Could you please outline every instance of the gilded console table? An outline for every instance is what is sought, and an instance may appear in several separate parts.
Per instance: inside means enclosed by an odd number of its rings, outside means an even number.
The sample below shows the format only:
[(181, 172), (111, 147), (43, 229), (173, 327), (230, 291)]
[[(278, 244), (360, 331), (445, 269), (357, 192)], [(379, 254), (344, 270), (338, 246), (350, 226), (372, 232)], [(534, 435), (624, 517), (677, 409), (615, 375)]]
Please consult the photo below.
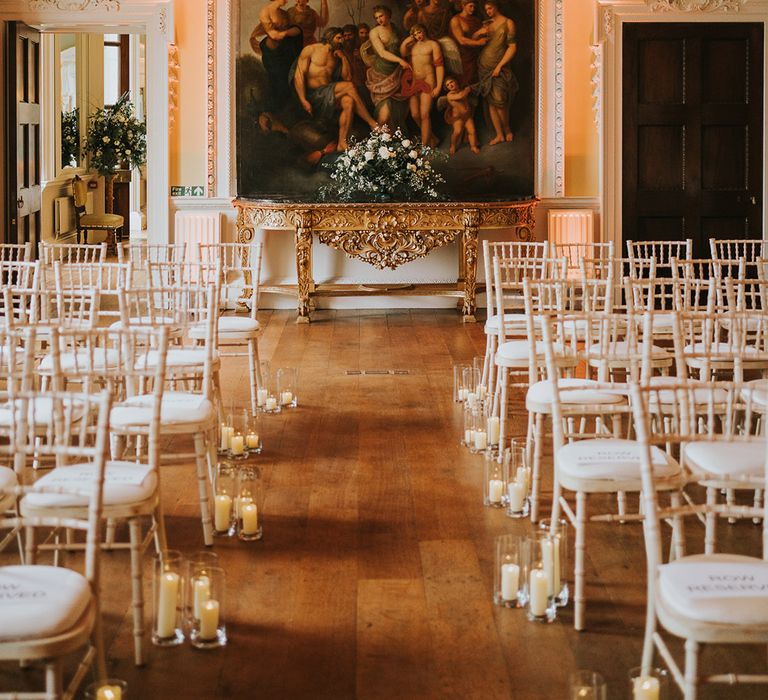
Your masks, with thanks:
[[(233, 203), (237, 211), (238, 242), (252, 241), (257, 228), (294, 230), (297, 273), (297, 285), (262, 286), (262, 291), (298, 293), (298, 322), (309, 322), (313, 298), (321, 296), (424, 295), (458, 297), (464, 321), (474, 321), (475, 306), (478, 233), (480, 229), (514, 228), (520, 241), (532, 240), (536, 199), (505, 202), (472, 203), (454, 202), (420, 203), (289, 203), (237, 198)], [(372, 284), (315, 284), (312, 270), (312, 246), (315, 235), (320, 242), (381, 269), (395, 269), (404, 263), (427, 256), (431, 250), (459, 240), (458, 278), (456, 283)]]

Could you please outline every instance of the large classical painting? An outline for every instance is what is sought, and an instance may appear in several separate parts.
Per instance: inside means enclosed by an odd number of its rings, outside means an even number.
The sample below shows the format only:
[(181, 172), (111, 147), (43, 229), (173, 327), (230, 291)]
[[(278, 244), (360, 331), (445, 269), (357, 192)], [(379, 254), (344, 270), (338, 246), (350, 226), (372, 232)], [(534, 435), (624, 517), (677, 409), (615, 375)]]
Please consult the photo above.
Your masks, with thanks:
[(511, 200), (534, 194), (535, 74), (535, 0), (270, 0), (240, 0), (237, 67), (237, 163), (239, 196), (271, 199), (312, 200), (320, 187), (329, 181), (329, 168), (353, 139), (365, 138), (377, 124), (384, 124), (445, 153), (435, 164), (445, 178), (444, 195), (456, 201)]

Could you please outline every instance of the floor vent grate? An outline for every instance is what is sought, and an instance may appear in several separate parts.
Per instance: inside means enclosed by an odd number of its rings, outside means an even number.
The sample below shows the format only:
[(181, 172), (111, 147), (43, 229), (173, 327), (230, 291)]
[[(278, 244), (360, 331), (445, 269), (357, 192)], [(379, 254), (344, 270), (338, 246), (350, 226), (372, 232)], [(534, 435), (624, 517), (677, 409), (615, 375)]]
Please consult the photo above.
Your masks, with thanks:
[(346, 370), (346, 376), (355, 376), (366, 375), (371, 376), (392, 375), (401, 376), (410, 374), (410, 370), (392, 369), (371, 369), (367, 370)]

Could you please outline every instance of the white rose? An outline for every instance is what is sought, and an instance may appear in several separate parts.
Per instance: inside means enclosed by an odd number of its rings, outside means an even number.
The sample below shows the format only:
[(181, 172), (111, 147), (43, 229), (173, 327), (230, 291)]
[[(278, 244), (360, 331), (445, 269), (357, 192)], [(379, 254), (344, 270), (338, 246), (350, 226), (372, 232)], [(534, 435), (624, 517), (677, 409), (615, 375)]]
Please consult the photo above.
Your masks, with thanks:
[(418, 154), (416, 150), (411, 150), (408, 155), (409, 155), (410, 158), (415, 159), (418, 157)]
[(389, 133), (384, 132), (381, 137), (381, 140), (385, 142), (387, 142), (391, 140), (391, 137)]
[(408, 148), (410, 147), (412, 142), (408, 139), (406, 139), (402, 141), (402, 143), (403, 147)]
[(127, 155), (131, 154), (131, 149), (126, 149), (125, 152), (126, 156)]
[(102, 141), (106, 144), (110, 142), (110, 138), (108, 136), (104, 136), (102, 139)]
[(381, 146), (378, 151), (378, 155), (383, 159), (388, 159), (390, 156), (390, 152), (385, 146)]
[(368, 152), (365, 152), (365, 158), (366, 162), (372, 160), (374, 157), (374, 153), (370, 151), (366, 151)]
[(417, 169), (415, 164), (408, 164), (407, 168), (415, 172), (416, 170)]

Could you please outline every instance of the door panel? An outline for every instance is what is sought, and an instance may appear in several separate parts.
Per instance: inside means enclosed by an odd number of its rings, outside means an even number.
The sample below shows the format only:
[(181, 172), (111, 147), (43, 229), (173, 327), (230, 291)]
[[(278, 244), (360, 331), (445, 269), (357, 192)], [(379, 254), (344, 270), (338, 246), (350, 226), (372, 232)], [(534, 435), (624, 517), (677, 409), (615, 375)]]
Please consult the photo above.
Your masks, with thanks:
[(708, 238), (762, 238), (763, 28), (758, 23), (629, 23), (624, 25), (623, 74), (623, 240), (668, 240), (693, 238), (695, 257), (708, 257)]
[(7, 114), (8, 202), (7, 241), (17, 243), (33, 242), (36, 254), (39, 237), (41, 197), (40, 174), (40, 33), (21, 23), (9, 22), (7, 40)]

